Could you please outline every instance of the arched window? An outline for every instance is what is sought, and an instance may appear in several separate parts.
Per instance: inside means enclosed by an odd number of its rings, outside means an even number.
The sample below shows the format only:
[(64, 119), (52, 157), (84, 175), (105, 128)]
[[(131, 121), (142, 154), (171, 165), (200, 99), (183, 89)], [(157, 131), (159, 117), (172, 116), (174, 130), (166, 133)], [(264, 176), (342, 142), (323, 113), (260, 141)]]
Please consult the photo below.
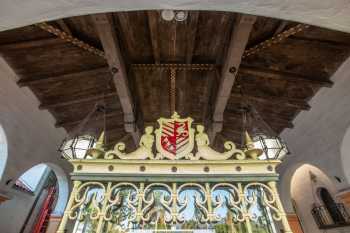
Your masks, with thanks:
[(5, 132), (0, 124), (0, 180), (2, 177), (3, 173), (5, 169), (6, 164), (8, 155), (7, 141), (6, 137)]
[(345, 222), (345, 220), (338, 205), (334, 200), (329, 192), (326, 188), (320, 188), (319, 191), (319, 195), (324, 205), (324, 206), (332, 219), (334, 223), (341, 223)]

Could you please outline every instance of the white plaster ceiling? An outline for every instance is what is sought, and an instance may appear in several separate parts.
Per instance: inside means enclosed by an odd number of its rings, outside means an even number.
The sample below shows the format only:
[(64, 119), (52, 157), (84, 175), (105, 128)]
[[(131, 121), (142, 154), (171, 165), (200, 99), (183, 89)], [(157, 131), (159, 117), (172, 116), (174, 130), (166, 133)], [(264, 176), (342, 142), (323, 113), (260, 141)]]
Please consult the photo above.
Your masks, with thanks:
[(47, 21), (67, 17), (102, 12), (153, 9), (174, 9), (197, 10), (211, 10), (240, 12), (250, 14), (279, 18), (296, 21), (342, 31), (350, 32), (350, 1), (348, 0), (280, 0), (178, 0), (43, 0), (1, 0), (0, 5), (0, 31), (4, 30), (28, 25), (42, 21)]

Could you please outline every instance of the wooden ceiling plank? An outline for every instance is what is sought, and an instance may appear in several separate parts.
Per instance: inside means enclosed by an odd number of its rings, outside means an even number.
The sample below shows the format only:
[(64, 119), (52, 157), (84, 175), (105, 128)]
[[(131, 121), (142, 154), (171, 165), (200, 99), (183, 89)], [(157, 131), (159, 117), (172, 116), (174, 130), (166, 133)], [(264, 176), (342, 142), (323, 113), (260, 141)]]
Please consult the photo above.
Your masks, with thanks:
[[(273, 119), (273, 120), (269, 122), (269, 126), (273, 128), (276, 126), (286, 128), (294, 128), (294, 124), (289, 120), (282, 118), (275, 114), (269, 114), (267, 117), (265, 113), (264, 117), (271, 119)], [(242, 117), (241, 113), (239, 113), (232, 111), (227, 111), (227, 116), (226, 120), (232, 120), (236, 122), (239, 121), (241, 122), (242, 121)], [(227, 121), (226, 123), (228, 123)], [(261, 127), (263, 127), (262, 125)], [(263, 128), (262, 130), (264, 130)]]
[(108, 98), (117, 96), (117, 93), (115, 92), (111, 92), (109, 93), (91, 96), (88, 96), (80, 98), (75, 98), (74, 100), (66, 101), (61, 101), (50, 103), (44, 103), (39, 105), (39, 109), (54, 109), (54, 108), (67, 106), (84, 103), (85, 102), (89, 102), (101, 100), (105, 98)]
[[(70, 127), (75, 126), (81, 123), (84, 119), (84, 118), (82, 119), (70, 119), (65, 121), (57, 122), (55, 125), (56, 128), (62, 127), (67, 128), (65, 127)], [(110, 112), (105, 114), (106, 119), (107, 118), (116, 117), (121, 117), (124, 115), (121, 112), (121, 111), (114, 110)]]
[(251, 67), (243, 65), (239, 68), (239, 73), (249, 75), (254, 78), (261, 78), (277, 80), (292, 82), (309, 84), (310, 85), (321, 87), (332, 87), (333, 83), (332, 81), (324, 80), (317, 80), (313, 79), (300, 75), (287, 72), (279, 71), (268, 69), (256, 67)]
[(108, 71), (108, 67), (100, 67), (102, 68), (98, 68), (81, 71), (72, 73), (64, 74), (65, 75), (50, 76), (43, 78), (32, 78), (20, 79), (17, 83), (20, 87), (27, 86), (31, 86), (39, 84), (44, 82), (51, 81), (59, 81), (63, 79), (71, 79), (85, 77), (90, 76), (94, 76), (102, 73)]
[[(256, 110), (258, 115), (258, 117), (262, 118), (265, 122), (266, 119), (274, 119), (270, 121), (268, 125), (273, 125), (275, 124), (282, 125), (284, 126), (293, 128), (294, 127), (291, 121), (292, 121), (293, 118), (289, 118), (285, 116), (280, 115), (272, 112), (260, 112)], [(242, 121), (242, 112), (241, 112), (236, 109), (234, 109), (230, 108), (225, 111), (225, 114), (230, 117), (235, 117), (236, 121)]]
[(209, 136), (213, 142), (214, 141), (216, 133), (221, 131), (223, 126), (223, 117), (226, 106), (231, 93), (232, 88), (235, 81), (237, 72), (239, 68), (245, 49), (249, 39), (250, 33), (252, 30), (257, 17), (248, 15), (238, 15), (232, 32), (227, 55), (222, 68), (221, 74), (221, 78), (213, 110), (213, 114), (212, 121), (211, 125), (209, 129)]
[(154, 63), (156, 64), (160, 64), (160, 48), (159, 33), (159, 29), (158, 25), (159, 15), (157, 11), (148, 11), (147, 14), (148, 26), (149, 24), (150, 38), (151, 42), (153, 51)]
[(140, 131), (138, 128), (136, 123), (135, 106), (132, 99), (129, 87), (126, 68), (121, 52), (116, 32), (113, 23), (112, 18), (106, 14), (102, 13), (100, 14), (92, 15), (93, 20), (104, 50), (106, 59), (111, 71), (112, 71), (113, 79), (119, 98), (124, 115), (124, 124), (126, 132), (131, 133), (134, 141), (137, 146), (140, 138)]
[[(192, 11), (194, 12), (190, 12), (187, 20), (186, 29), (186, 44), (185, 63), (187, 64), (191, 64), (194, 52), (196, 39), (198, 20), (199, 16), (199, 12), (197, 11)], [(177, 105), (177, 109), (180, 113), (187, 114), (191, 111), (190, 108), (190, 101), (186, 101), (188, 100), (190, 95), (191, 87), (188, 82), (192, 79), (193, 75), (191, 71), (186, 71), (186, 69), (183, 73), (183, 77), (177, 85), (178, 85), (178, 95), (183, 98), (179, 98), (179, 102)]]
[[(244, 98), (247, 98), (253, 101), (256, 101), (268, 104), (281, 105), (281, 104), (296, 108), (302, 110), (308, 110), (311, 108), (309, 104), (304, 100), (292, 98), (284, 97), (264, 96), (258, 96), (251, 94), (244, 93)], [(232, 98), (241, 99), (242, 95), (238, 93), (232, 93), (231, 96)]]
[(194, 12), (190, 12), (189, 15), (187, 24), (187, 28), (186, 33), (187, 31), (186, 38), (187, 43), (186, 46), (186, 64), (190, 64), (192, 63), (192, 59), (195, 47), (196, 37), (198, 25), (199, 13), (198, 11), (192, 11)]
[(215, 74), (216, 76), (216, 71), (205, 74), (207, 75), (206, 76), (206, 79), (204, 91), (203, 95), (204, 101), (204, 107), (202, 117), (202, 121), (204, 125), (205, 126), (207, 127), (209, 123), (208, 120), (209, 120), (208, 117), (210, 110), (210, 100), (212, 89), (212, 85), (214, 80)]

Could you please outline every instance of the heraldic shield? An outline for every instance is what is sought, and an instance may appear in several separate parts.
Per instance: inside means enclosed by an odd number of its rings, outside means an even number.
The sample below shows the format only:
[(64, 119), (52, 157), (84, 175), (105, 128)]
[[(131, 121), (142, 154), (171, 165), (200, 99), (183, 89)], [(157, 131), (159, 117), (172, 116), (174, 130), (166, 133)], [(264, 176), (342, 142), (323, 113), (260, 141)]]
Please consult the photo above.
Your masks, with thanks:
[(158, 152), (157, 157), (160, 158), (167, 158), (172, 160), (184, 158), (187, 158), (192, 155), (191, 152), (194, 147), (194, 130), (191, 126), (193, 119), (189, 117), (187, 118), (181, 119), (179, 115), (175, 112), (170, 119), (160, 118), (158, 121), (160, 127), (156, 131), (156, 147)]

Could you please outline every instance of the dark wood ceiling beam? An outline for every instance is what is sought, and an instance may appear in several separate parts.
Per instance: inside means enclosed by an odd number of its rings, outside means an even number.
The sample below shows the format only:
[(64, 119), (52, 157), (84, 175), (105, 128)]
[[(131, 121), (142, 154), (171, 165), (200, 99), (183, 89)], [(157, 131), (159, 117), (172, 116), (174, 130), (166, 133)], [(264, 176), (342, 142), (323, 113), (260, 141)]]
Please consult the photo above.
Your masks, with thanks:
[(98, 95), (75, 98), (74, 100), (64, 101), (60, 101), (49, 103), (43, 103), (39, 105), (39, 109), (53, 109), (55, 108), (67, 106), (79, 104), (83, 103), (96, 101), (104, 99), (118, 96), (116, 92), (109, 92), (111, 93), (102, 94)]
[(216, 133), (221, 131), (223, 126), (223, 115), (235, 81), (237, 72), (239, 68), (247, 43), (249, 39), (250, 33), (256, 20), (256, 16), (244, 15), (238, 15), (235, 22), (231, 36), (227, 55), (223, 65), (221, 73), (221, 77), (219, 87), (215, 100), (215, 104), (213, 110), (212, 122), (209, 131), (209, 136), (213, 142), (214, 141)]
[(133, 137), (135, 144), (137, 145), (139, 141), (140, 137), (140, 131), (137, 126), (136, 121), (137, 121), (135, 107), (130, 91), (128, 82), (127, 73), (124, 61), (121, 52), (115, 28), (112, 19), (109, 15), (103, 13), (101, 14), (92, 15), (93, 20), (104, 50), (106, 59), (111, 71), (112, 71), (113, 79), (119, 98), (124, 115), (124, 124), (126, 132), (131, 133)]
[(326, 80), (317, 80), (306, 77), (301, 75), (289, 73), (290, 72), (277, 71), (269, 69), (254, 67), (253, 67), (242, 65), (239, 70), (239, 73), (245, 75), (250, 75), (244, 78), (253, 78), (257, 79), (259, 78), (277, 80), (283, 81), (294, 82), (299, 84), (302, 83), (310, 85), (318, 86), (323, 87), (331, 87), (333, 84), (333, 82)]
[(17, 83), (20, 87), (27, 86), (33, 86), (44, 82), (51, 81), (59, 81), (64, 79), (68, 79), (81, 78), (99, 75), (102, 73), (105, 73), (109, 75), (109, 72), (108, 67), (101, 67), (103, 68), (98, 68), (87, 70), (71, 73), (62, 75), (54, 76), (50, 76), (42, 78), (32, 78), (20, 79)]
[[(63, 127), (65, 127), (64, 128), (77, 126), (79, 124), (84, 120), (84, 118), (82, 119), (71, 119), (59, 122), (58, 121), (55, 125), (56, 128)], [(105, 114), (106, 119), (107, 118), (117, 117), (121, 117), (124, 115), (119, 111), (115, 110)]]
[[(295, 108), (302, 110), (308, 110), (311, 108), (309, 104), (304, 100), (292, 98), (284, 97), (277, 97), (265, 95), (264, 96), (260, 96), (244, 93), (244, 98), (246, 98), (249, 100), (259, 102), (264, 104), (271, 105), (282, 106), (280, 105), (286, 106), (284, 105)], [(242, 99), (242, 95), (238, 93), (233, 93), (232, 92), (231, 97), (235, 99)]]
[(150, 38), (152, 46), (154, 61), (155, 64), (159, 64), (160, 62), (160, 47), (159, 32), (158, 28), (159, 14), (157, 11), (148, 11), (147, 13), (147, 17), (149, 28), (150, 34)]

